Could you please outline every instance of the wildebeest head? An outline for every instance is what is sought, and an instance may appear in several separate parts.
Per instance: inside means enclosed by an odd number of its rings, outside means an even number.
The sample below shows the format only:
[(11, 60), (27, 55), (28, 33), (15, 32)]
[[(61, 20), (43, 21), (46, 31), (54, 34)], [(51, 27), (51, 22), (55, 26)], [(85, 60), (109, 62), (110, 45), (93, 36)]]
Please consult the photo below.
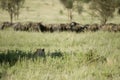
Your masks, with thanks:
[(47, 27), (46, 26), (41, 23), (43, 22), (39, 22), (38, 24), (41, 31), (42, 32), (43, 32), (47, 31)]
[(0, 27), (1, 31), (2, 30), (6, 28), (11, 27), (13, 24), (9, 22), (3, 22)]
[(70, 25), (72, 27), (76, 26), (78, 23), (74, 22), (71, 22)]
[(0, 30), (3, 30), (4, 28), (4, 24), (0, 24)]

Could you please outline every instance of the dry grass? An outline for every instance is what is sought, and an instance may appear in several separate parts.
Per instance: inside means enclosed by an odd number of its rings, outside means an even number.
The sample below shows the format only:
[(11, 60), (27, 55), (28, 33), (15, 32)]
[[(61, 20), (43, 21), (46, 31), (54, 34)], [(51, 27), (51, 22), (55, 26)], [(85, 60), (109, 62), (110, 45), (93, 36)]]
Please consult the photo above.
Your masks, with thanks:
[[(44, 23), (64, 23), (68, 22), (67, 11), (60, 3), (59, 0), (44, 0), (46, 1), (38, 0), (26, 0), (24, 7), (22, 8), (20, 12), (20, 16), (18, 20), (13, 20), (16, 22), (25, 22), (29, 21), (40, 22), (40, 21)], [(76, 14), (78, 13), (74, 11), (73, 14), (73, 21), (76, 21), (82, 24), (85, 24), (90, 23), (88, 24), (95, 23), (99, 23), (99, 20), (96, 18), (90, 16), (87, 12), (89, 12), (88, 8), (86, 6), (88, 5), (85, 5), (85, 10), (82, 14), (78, 15), (80, 14)], [(0, 10), (0, 18), (1, 16), (0, 22), (3, 21), (1, 22), (5, 21), (9, 21), (9, 14), (7, 12)], [(110, 20), (109, 22), (118, 23), (119, 23), (119, 17), (120, 16), (116, 15), (115, 18)], [(60, 14), (61, 9), (63, 12), (63, 14)]]

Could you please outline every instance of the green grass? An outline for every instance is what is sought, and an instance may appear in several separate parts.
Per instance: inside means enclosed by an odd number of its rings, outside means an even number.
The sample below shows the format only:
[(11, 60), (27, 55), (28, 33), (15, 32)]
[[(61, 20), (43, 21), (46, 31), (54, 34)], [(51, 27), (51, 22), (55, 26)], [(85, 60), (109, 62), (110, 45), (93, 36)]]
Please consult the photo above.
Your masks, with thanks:
[[(103, 32), (101, 31), (92, 33), (92, 32), (81, 33), (67, 32), (44, 33), (30, 32), (25, 32), (5, 31), (0, 31), (0, 53), (0, 57), (3, 58), (2, 64), (0, 66), (0, 76), (1, 80), (119, 80), (120, 78), (120, 42), (119, 44), (120, 38), (120, 33), (108, 32)], [(45, 61), (43, 61), (43, 58), (38, 57), (37, 59), (33, 60), (32, 55), (36, 50), (38, 48), (45, 48), (45, 51), (47, 55)], [(63, 57), (52, 57), (48, 55), (53, 53), (59, 53), (63, 55)], [(6, 56), (7, 59), (5, 59), (1, 56)], [(13, 62), (12, 66), (11, 62)], [(7, 55), (2, 55), (5, 54)]]
[[(117, 33), (111, 32), (101, 32), (103, 31), (93, 32), (78, 33), (70, 32), (60, 32), (50, 33), (48, 32), (44, 33), (38, 32), (16, 32), (12, 30), (10, 29), (2, 31), (0, 31), (0, 80), (120, 80), (120, 34), (118, 31)], [(21, 9), (19, 19), (13, 21), (18, 22), (25, 22), (30, 21), (39, 22), (41, 21), (46, 24), (47, 23), (64, 23), (68, 22), (67, 14), (67, 10), (62, 6), (58, 0), (26, 0), (26, 4), (25, 2), (24, 8)], [(78, 22), (82, 24), (86, 24), (99, 23), (99, 19), (91, 17), (88, 13), (84, 12), (80, 15), (78, 15), (74, 10), (73, 15), (73, 20)], [(37, 48), (44, 48), (46, 53), (46, 59), (44, 59), (40, 57), (34, 58), (33, 55)], [(7, 12), (0, 10), (0, 22), (7, 21), (9, 21), (9, 15)], [(117, 15), (112, 19), (108, 22), (119, 23), (120, 19), (118, 15)], [(57, 54), (62, 54), (62, 57), (54, 57), (50, 56), (54, 53)], [(85, 4), (86, 10), (88, 10), (86, 5)], [(62, 14), (60, 13), (62, 10)]]

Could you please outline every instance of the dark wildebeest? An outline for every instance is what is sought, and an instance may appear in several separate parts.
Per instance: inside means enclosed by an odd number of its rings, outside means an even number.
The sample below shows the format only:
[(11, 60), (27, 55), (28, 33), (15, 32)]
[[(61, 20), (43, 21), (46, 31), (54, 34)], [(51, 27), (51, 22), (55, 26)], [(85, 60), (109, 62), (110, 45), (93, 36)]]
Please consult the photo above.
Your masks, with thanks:
[(74, 31), (74, 27), (80, 23), (72, 22), (71, 21), (70, 26), (71, 31)]
[(97, 24), (91, 24), (90, 26), (89, 24), (88, 30), (93, 31), (94, 31), (94, 32), (99, 30), (100, 28), (101, 27)]
[(46, 24), (46, 28), (49, 28), (49, 31), (52, 32), (56, 31), (60, 31), (60, 24)]
[(28, 25), (29, 27), (30, 32), (31, 31), (35, 31), (39, 32), (40, 30), (39, 23), (30, 22)]
[(78, 23), (74, 22), (70, 23), (70, 25), (71, 31), (80, 32), (84, 32), (84, 29), (87, 28), (82, 25)]
[(4, 26), (1, 22), (0, 26), (0, 30), (3, 30), (4, 28)]
[(21, 26), (22, 26), (20, 22), (16, 23), (13, 25), (14, 30), (17, 31), (21, 31)]
[(117, 29), (118, 27), (118, 31), (120, 31), (120, 25), (119, 23)]
[(70, 31), (70, 25), (68, 23), (64, 24), (66, 23), (61, 23), (60, 26), (60, 31)]
[(39, 28), (41, 32), (45, 32), (49, 30), (48, 29), (47, 26), (43, 25), (40, 21), (39, 24), (38, 22)]
[(18, 22), (19, 23), (15, 23), (13, 26), (14, 30), (17, 31), (28, 31), (28, 26), (25, 24)]
[(11, 27), (13, 24), (9, 22), (3, 22), (0, 27), (1, 31), (2, 30), (6, 28)]

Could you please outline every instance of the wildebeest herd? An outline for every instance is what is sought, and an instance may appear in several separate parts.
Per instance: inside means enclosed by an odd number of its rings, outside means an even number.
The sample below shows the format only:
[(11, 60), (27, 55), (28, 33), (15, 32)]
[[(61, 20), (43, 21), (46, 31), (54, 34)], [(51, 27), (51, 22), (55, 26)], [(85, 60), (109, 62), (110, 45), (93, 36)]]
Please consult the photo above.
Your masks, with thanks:
[(52, 32), (59, 31), (57, 32), (67, 31), (78, 32), (76, 33), (81, 32), (92, 31), (94, 32), (100, 30), (113, 32), (111, 31), (116, 32), (120, 31), (120, 24), (108, 23), (103, 25), (95, 24), (87, 24), (83, 25), (76, 22), (67, 23), (53, 24), (44, 24), (40, 22), (30, 22), (22, 23), (18, 22), (16, 23), (12, 23), (12, 24), (8, 22), (2, 22), (0, 25), (0, 30), (3, 30), (8, 28), (12, 28), (16, 31), (27, 31), (31, 32), (29, 31), (42, 32)]

